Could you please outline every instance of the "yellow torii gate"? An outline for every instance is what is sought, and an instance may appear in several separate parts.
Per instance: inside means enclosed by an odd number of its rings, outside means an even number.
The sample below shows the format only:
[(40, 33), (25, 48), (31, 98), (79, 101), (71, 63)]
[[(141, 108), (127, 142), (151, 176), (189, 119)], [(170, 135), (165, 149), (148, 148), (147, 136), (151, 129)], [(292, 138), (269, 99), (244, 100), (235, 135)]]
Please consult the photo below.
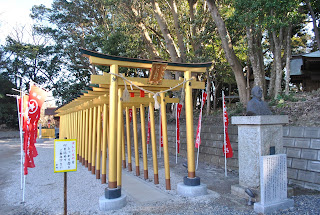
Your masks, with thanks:
[[(123, 118), (122, 111), (124, 106), (126, 110), (127, 138), (128, 160), (131, 160), (131, 151), (128, 126), (128, 108), (132, 107), (134, 113), (137, 106), (140, 107), (141, 122), (144, 123), (144, 108), (143, 104), (148, 104), (150, 108), (151, 128), (151, 140), (155, 145), (154, 111), (154, 101), (157, 100), (161, 105), (161, 110), (164, 111), (161, 118), (163, 126), (163, 137), (166, 180), (166, 189), (171, 189), (170, 180), (169, 159), (165, 107), (166, 103), (177, 102), (177, 100), (166, 98), (164, 93), (158, 93), (170, 89), (180, 84), (175, 90), (181, 89), (183, 86), (185, 90), (185, 104), (187, 136), (188, 172), (188, 176), (184, 178), (184, 184), (193, 186), (200, 185), (200, 180), (195, 174), (193, 123), (192, 89), (204, 89), (204, 83), (191, 80), (191, 76), (192, 72), (205, 72), (207, 67), (211, 66), (211, 63), (193, 64), (164, 62), (111, 56), (88, 50), (81, 49), (82, 54), (89, 58), (91, 64), (98, 65), (110, 66), (110, 74), (96, 75), (91, 75), (91, 84), (99, 85), (99, 87), (93, 87), (92, 92), (88, 91), (83, 95), (64, 106), (59, 108), (59, 115), (62, 116), (61, 121), (61, 137), (78, 137), (79, 141), (79, 161), (85, 164), (89, 168), (93, 167), (92, 171), (94, 174), (94, 166), (97, 165), (97, 171), (100, 171), (100, 161), (98, 153), (102, 150), (102, 166), (105, 164), (107, 141), (108, 135), (109, 159), (109, 168), (108, 187), (105, 194), (106, 199), (113, 199), (120, 198), (121, 194), (121, 157), (124, 158)], [(120, 67), (137, 68), (148, 69), (152, 68), (153, 63), (167, 64), (166, 69), (172, 71), (182, 71), (184, 75), (184, 80), (163, 80), (161, 84), (157, 85), (152, 84), (148, 78), (131, 78), (121, 76), (118, 71)], [(128, 83), (146, 90), (154, 92), (156, 95), (153, 99), (151, 93), (148, 98), (134, 97), (131, 102), (126, 103), (122, 101), (122, 93)], [(95, 134), (98, 130), (101, 131), (101, 123), (98, 116), (103, 108), (103, 125), (104, 131), (102, 135), (102, 143), (95, 144), (100, 141), (101, 136)], [(145, 139), (142, 139), (144, 166), (146, 166), (145, 145)], [(136, 174), (139, 175), (139, 161), (136, 160)], [(102, 182), (104, 182), (106, 173), (102, 167)], [(145, 125), (141, 123), (142, 133), (145, 133)], [(147, 170), (144, 168), (145, 179), (148, 177)], [(140, 92), (135, 88), (132, 92), (136, 93)], [(154, 167), (157, 171), (157, 165), (154, 160)], [(155, 170), (155, 183), (158, 181)], [(95, 164), (94, 154), (96, 154), (97, 161)], [(128, 169), (132, 168), (129, 163), (128, 161)], [(109, 111), (109, 117), (107, 117), (107, 108)], [(189, 80), (184, 86), (181, 84)], [(137, 141), (135, 136), (135, 146)], [(138, 158), (137, 153), (134, 157)], [(134, 150), (137, 151), (136, 145)], [(136, 125), (134, 122), (134, 130)], [(152, 153), (156, 153), (155, 149)], [(156, 154), (153, 157), (156, 158)]]

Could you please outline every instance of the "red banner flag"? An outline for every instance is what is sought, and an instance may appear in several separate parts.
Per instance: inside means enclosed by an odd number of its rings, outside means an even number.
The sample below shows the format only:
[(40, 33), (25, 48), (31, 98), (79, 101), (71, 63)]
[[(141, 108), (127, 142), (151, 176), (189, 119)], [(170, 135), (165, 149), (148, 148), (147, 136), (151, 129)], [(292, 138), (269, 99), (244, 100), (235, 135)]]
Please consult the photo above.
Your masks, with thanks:
[[(26, 131), (28, 116), (28, 109), (27, 109), (28, 107), (29, 97), (28, 95), (24, 95), (23, 100), (23, 104), (22, 104), (21, 103), (21, 99), (20, 97), (18, 101), (19, 103), (19, 115), (21, 120), (21, 113), (22, 115), (23, 113), (23, 117), (22, 128), (24, 132)], [(22, 106), (21, 108), (21, 104)], [(22, 109), (22, 113), (21, 112)]]
[[(228, 134), (228, 123), (229, 125), (227, 110), (226, 112), (225, 98), (223, 93), (223, 118), (225, 133), (225, 138), (224, 142), (223, 149), (224, 154), (226, 154), (226, 158), (230, 158), (233, 157), (233, 151), (231, 146), (230, 141)], [(226, 145), (226, 149), (225, 147)]]
[(151, 129), (150, 120), (150, 110), (149, 108), (148, 115), (148, 123), (147, 138), (147, 144), (151, 143), (150, 142), (150, 133)]
[(24, 147), (25, 154), (24, 173), (26, 176), (28, 173), (28, 169), (26, 168), (34, 168), (35, 166), (33, 158), (37, 156), (38, 154), (35, 146), (37, 135), (37, 125), (38, 121), (40, 118), (40, 111), (43, 104), (47, 96), (47, 92), (34, 85), (32, 85), (29, 92), (28, 109), (28, 116), (26, 128), (25, 132)]
[(178, 154), (179, 153), (180, 145), (180, 124), (179, 119), (181, 114), (182, 108), (182, 104), (178, 103), (177, 106), (177, 113), (176, 120), (177, 118), (176, 131), (177, 136), (176, 134), (177, 149)]
[(201, 136), (200, 138), (201, 128), (202, 114), (202, 110), (205, 103), (207, 97), (207, 93), (203, 92), (202, 96), (202, 100), (200, 112), (199, 116), (198, 125), (196, 139), (195, 147), (198, 148), (199, 148), (199, 147), (201, 143)]
[(129, 120), (131, 123), (132, 119), (132, 109), (129, 109)]

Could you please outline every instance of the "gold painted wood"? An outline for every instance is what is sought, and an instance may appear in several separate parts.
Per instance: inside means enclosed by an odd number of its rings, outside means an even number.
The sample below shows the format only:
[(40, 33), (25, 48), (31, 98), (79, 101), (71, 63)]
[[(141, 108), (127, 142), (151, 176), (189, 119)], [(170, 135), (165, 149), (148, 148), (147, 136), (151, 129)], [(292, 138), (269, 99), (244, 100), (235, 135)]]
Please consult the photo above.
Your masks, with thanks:
[[(192, 90), (191, 86), (187, 85), (186, 84), (185, 93), (185, 104), (186, 124), (186, 129), (187, 143), (188, 171), (188, 177), (190, 178), (194, 178), (195, 176), (195, 168), (194, 149), (194, 144), (193, 115), (193, 109), (192, 94)], [(186, 73), (185, 71), (185, 77), (186, 79), (191, 78), (191, 71), (187, 71)]]
[(101, 120), (101, 106), (98, 106), (97, 115), (97, 143), (96, 160), (96, 174), (98, 180), (100, 178), (101, 154), (101, 127), (102, 129)]
[[(152, 63), (142, 63), (134, 62), (122, 61), (105, 59), (92, 56), (90, 56), (89, 59), (91, 64), (98, 65), (110, 66), (111, 65), (118, 65), (119, 67), (136, 68), (149, 69), (152, 67)], [(206, 72), (206, 67), (190, 67), (172, 66), (168, 65), (166, 69), (170, 71), (183, 71), (202, 72), (202, 73)]]
[(121, 181), (122, 183), (122, 137), (123, 119), (122, 104), (122, 100), (120, 99), (122, 96), (122, 90), (120, 87), (118, 90), (118, 101), (117, 120), (117, 186), (121, 186), (122, 185)]
[[(131, 137), (130, 124), (129, 107), (126, 107), (126, 132), (127, 148), (128, 164), (128, 169), (130, 172), (130, 167), (132, 167), (132, 163), (131, 150)], [(132, 172), (132, 169), (131, 170)]]
[(145, 122), (145, 109), (143, 105), (141, 103), (140, 107), (140, 111), (141, 129), (141, 139), (142, 143), (143, 161), (144, 175), (144, 179), (148, 179), (148, 170), (147, 153), (146, 135)]
[[(156, 184), (160, 183), (158, 181), (158, 168), (157, 151), (156, 141), (155, 124), (154, 108), (154, 104), (151, 102), (149, 103), (150, 117), (150, 131), (151, 135), (152, 153), (153, 161), (154, 179), (154, 183)], [(149, 97), (152, 97), (151, 93), (150, 95), (149, 93)]]
[(168, 142), (167, 127), (166, 108), (166, 103), (164, 100), (165, 97), (163, 92), (160, 94), (162, 102), (161, 103), (161, 120), (162, 124), (163, 142), (164, 161), (165, 170), (166, 188), (166, 190), (171, 190), (170, 177), (170, 170), (169, 161)]
[(139, 156), (138, 141), (138, 137), (137, 120), (137, 114), (136, 107), (133, 106), (132, 109), (132, 113), (133, 127), (134, 143), (135, 159), (136, 171), (136, 175), (138, 176), (140, 175), (139, 162)]
[[(93, 125), (92, 136), (92, 151), (91, 162), (93, 170), (95, 170), (96, 162), (96, 156), (97, 140), (97, 107), (94, 107), (93, 110), (93, 123), (92, 127)], [(93, 171), (92, 174), (95, 174), (95, 171)]]
[[(110, 77), (111, 81), (110, 79), (111, 85), (110, 83), (109, 110), (109, 179), (108, 187), (111, 189), (114, 188), (117, 188), (117, 162), (116, 158), (117, 154), (117, 108), (118, 98), (117, 100), (118, 88), (117, 77), (113, 75), (111, 76)], [(118, 74), (118, 65), (111, 65), (110, 67), (110, 71), (115, 74)]]
[(102, 183), (106, 183), (106, 161), (107, 153), (108, 137), (107, 133), (108, 127), (108, 115), (107, 106), (105, 103), (103, 106), (103, 128), (102, 147), (102, 179), (101, 181)]

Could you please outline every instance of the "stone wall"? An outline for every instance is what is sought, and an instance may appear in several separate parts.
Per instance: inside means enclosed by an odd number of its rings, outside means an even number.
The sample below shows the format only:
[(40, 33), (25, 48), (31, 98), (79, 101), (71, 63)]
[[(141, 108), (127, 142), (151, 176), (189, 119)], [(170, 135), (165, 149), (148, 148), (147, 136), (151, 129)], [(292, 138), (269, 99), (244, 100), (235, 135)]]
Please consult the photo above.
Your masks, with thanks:
[(18, 131), (0, 131), (0, 139), (16, 138), (20, 138), (20, 132)]
[(289, 184), (295, 184), (307, 188), (311, 189), (320, 190), (320, 128), (316, 127), (291, 127), (287, 126), (289, 127), (284, 127), (284, 137), (283, 141), (286, 154), (287, 154), (288, 170), (288, 180)]
[[(316, 127), (295, 127), (285, 126), (283, 130), (284, 134), (283, 145), (284, 143), (284, 149), (287, 155), (288, 171), (288, 180), (289, 184), (293, 184), (301, 186), (305, 188), (320, 190), (320, 128)], [(200, 154), (199, 161), (216, 165), (224, 168), (224, 158), (222, 149), (224, 136), (222, 127), (211, 126), (209, 123), (202, 125)], [(233, 158), (227, 159), (227, 168), (230, 170), (238, 170), (238, 145), (237, 126), (229, 126), (229, 135), (234, 154)], [(175, 128), (175, 124), (168, 124), (168, 130), (169, 152), (175, 155), (175, 134), (176, 136)], [(185, 126), (181, 126), (181, 147), (179, 156), (186, 157), (186, 130)], [(194, 138), (196, 135), (197, 125), (194, 125)], [(195, 156), (197, 151), (195, 148)]]
[[(224, 138), (223, 127), (211, 126), (207, 124), (203, 124), (201, 131), (201, 141), (199, 161), (208, 163), (216, 165), (224, 168), (224, 156), (222, 146), (223, 148), (223, 140)], [(228, 158), (227, 163), (227, 168), (232, 170), (238, 169), (238, 145), (237, 126), (229, 126), (228, 133), (229, 131), (229, 136), (234, 155), (233, 158)], [(176, 139), (175, 124), (168, 124), (168, 131), (169, 153), (175, 154), (176, 150), (175, 145)], [(181, 125), (180, 130), (180, 135), (181, 141), (180, 152), (179, 156), (186, 157), (187, 152), (186, 149), (186, 129), (185, 125)], [(196, 135), (197, 125), (194, 125), (194, 138)], [(197, 153), (197, 149), (195, 149), (195, 157)]]

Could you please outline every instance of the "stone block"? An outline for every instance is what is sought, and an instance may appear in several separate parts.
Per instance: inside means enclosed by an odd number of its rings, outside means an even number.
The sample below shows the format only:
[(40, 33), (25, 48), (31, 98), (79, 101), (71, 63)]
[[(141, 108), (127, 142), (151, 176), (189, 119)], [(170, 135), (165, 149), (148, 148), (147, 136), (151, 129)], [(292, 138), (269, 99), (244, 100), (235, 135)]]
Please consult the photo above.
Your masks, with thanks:
[(280, 201), (269, 203), (271, 204), (261, 204), (260, 202), (256, 203), (254, 203), (254, 211), (258, 213), (267, 214), (275, 212), (279, 210), (282, 210), (292, 208), (294, 207), (294, 200), (292, 199), (285, 199)]
[(288, 116), (286, 115), (263, 115), (259, 116), (235, 116), (231, 117), (231, 123), (235, 125), (262, 125), (287, 124), (288, 122)]
[(295, 145), (295, 139), (294, 138), (284, 137), (283, 140), (283, 146), (286, 147), (294, 147)]
[(290, 168), (288, 168), (287, 171), (288, 178), (293, 179), (297, 179), (298, 175), (298, 170)]
[(315, 172), (311, 172), (302, 170), (299, 170), (298, 173), (298, 180), (308, 182), (312, 182), (312, 184), (315, 180)]
[(301, 159), (302, 158), (309, 160), (317, 160), (318, 151), (317, 150), (307, 149), (302, 149), (301, 155)]
[(304, 132), (304, 137), (315, 138), (316, 138), (320, 137), (320, 128), (314, 127), (305, 127)]
[(287, 157), (296, 158), (300, 158), (301, 154), (301, 149), (293, 148), (289, 148), (288, 146), (287, 150), (286, 155), (287, 153)]
[(227, 164), (228, 170), (231, 166), (231, 169), (234, 169), (238, 167), (239, 166), (238, 159), (234, 159), (230, 158), (232, 159), (227, 159)]
[(223, 141), (224, 139), (224, 135), (222, 134), (211, 134), (211, 137), (209, 137), (213, 140), (219, 141)]
[(320, 161), (320, 151), (318, 151), (318, 156), (317, 160)]
[(307, 170), (318, 172), (320, 172), (320, 161), (308, 161)]
[(231, 143), (232, 148), (235, 152), (235, 150), (238, 150), (238, 145), (239, 147), (238, 143), (232, 142)]
[(314, 183), (320, 184), (320, 173), (315, 173), (315, 179)]
[(211, 146), (215, 148), (219, 148), (222, 147), (223, 143), (222, 141), (212, 141), (211, 144), (212, 142)]
[(238, 133), (238, 126), (230, 125), (229, 124), (228, 130), (229, 134), (232, 134), (237, 135)]
[(304, 127), (290, 127), (289, 136), (290, 137), (304, 137)]
[(289, 126), (283, 126), (283, 136), (285, 137), (289, 136), (289, 132), (290, 128)]
[(201, 131), (201, 140), (210, 140), (211, 138), (211, 134), (209, 133), (205, 133)]
[(291, 167), (295, 169), (306, 170), (307, 168), (307, 160), (293, 158), (292, 161), (292, 165)]
[(320, 191), (320, 184), (318, 184), (310, 183), (306, 182), (304, 187), (308, 189), (310, 189)]
[(311, 143), (310, 148), (313, 149), (320, 149), (320, 139), (311, 139)]
[(292, 167), (292, 158), (287, 158), (287, 166), (288, 168)]
[(293, 179), (289, 179), (288, 183), (291, 185), (296, 185), (302, 187), (306, 186), (305, 185), (305, 182)]
[(230, 141), (234, 142), (238, 142), (238, 135), (235, 135), (229, 134), (229, 137)]
[(302, 138), (298, 138), (296, 139), (295, 140), (295, 146), (301, 148), (310, 148), (310, 143), (311, 143), (310, 139)]

